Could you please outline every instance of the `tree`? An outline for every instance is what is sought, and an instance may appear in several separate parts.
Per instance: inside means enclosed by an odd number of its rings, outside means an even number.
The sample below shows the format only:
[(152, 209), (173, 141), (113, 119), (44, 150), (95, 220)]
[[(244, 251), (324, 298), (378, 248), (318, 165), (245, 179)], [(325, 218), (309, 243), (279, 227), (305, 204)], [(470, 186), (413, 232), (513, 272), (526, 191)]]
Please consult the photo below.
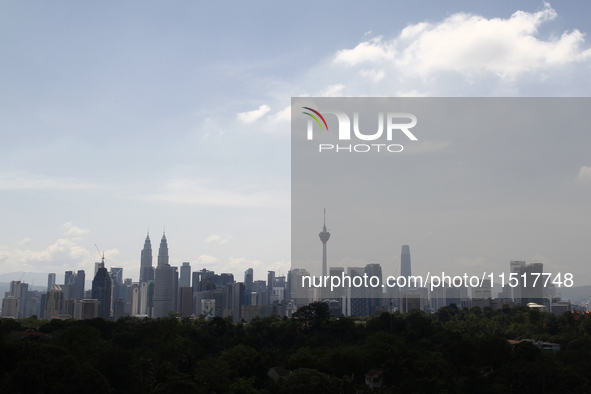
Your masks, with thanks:
[(309, 304), (300, 308), (295, 312), (294, 311), (293, 317), (300, 320), (304, 323), (306, 328), (320, 328), (325, 327), (330, 319), (329, 305), (325, 303), (317, 301)]

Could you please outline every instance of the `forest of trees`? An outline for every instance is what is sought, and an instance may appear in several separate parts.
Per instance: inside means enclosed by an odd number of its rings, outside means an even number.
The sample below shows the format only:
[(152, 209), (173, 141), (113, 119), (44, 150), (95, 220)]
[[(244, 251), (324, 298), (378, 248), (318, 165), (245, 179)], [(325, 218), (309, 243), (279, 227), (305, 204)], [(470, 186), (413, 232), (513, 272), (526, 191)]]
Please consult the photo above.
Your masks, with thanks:
[[(300, 309), (291, 319), (274, 317), (256, 319), (247, 324), (217, 317), (210, 320), (170, 317), (157, 319), (126, 317), (113, 322), (98, 318), (90, 320), (39, 320), (35, 318), (0, 320), (0, 392), (5, 393), (272, 393), (366, 393), (365, 373), (373, 369), (382, 369), (382, 393), (585, 393), (591, 391), (591, 316), (572, 313), (556, 316), (519, 307), (496, 310), (475, 308), (462, 310), (452, 305), (430, 315), (417, 310), (406, 313), (382, 314), (360, 320), (347, 317), (336, 319), (330, 317), (326, 304), (314, 303)], [(524, 338), (561, 344), (561, 351), (542, 350), (528, 342), (510, 345), (507, 340)], [(267, 375), (269, 369), (280, 366), (293, 372), (276, 382)]]

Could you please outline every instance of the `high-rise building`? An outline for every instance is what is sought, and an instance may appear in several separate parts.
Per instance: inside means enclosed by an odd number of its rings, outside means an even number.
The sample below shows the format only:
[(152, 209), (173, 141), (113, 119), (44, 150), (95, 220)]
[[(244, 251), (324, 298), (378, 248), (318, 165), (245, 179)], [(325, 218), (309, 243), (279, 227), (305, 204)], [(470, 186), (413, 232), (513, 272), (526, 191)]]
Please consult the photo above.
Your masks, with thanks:
[(267, 297), (266, 304), (268, 304), (272, 303), (272, 299), (271, 295), (273, 294), (273, 289), (275, 281), (275, 271), (268, 271), (267, 287), (266, 292), (267, 290)]
[(178, 267), (171, 267), (173, 270), (173, 281), (172, 290), (173, 288), (172, 297), (173, 310), (176, 314), (178, 311), (178, 298), (179, 280), (179, 276)]
[[(155, 270), (154, 289), (154, 304), (153, 317), (163, 317), (167, 316), (169, 312), (175, 310), (173, 299), (178, 291), (174, 278), (176, 270), (168, 264), (169, 260), (167, 240), (164, 233), (159, 247), (158, 264)], [(177, 284), (178, 282), (178, 275), (177, 277)]]
[(179, 306), (178, 310), (181, 316), (189, 316), (192, 314), (193, 306), (193, 293), (191, 287), (179, 287)]
[(54, 273), (49, 273), (48, 276), (48, 284), (47, 291), (50, 292), (48, 291), (52, 288), (56, 281), (56, 274)]
[(148, 232), (147, 238), (146, 236), (143, 250), (141, 252), (140, 282), (140, 283), (147, 282), (154, 279), (154, 269), (152, 265), (153, 264), (151, 243)]
[[(327, 231), (326, 224), (326, 211), (324, 208), (324, 222), (322, 231), (319, 233), (319, 237), (323, 245), (322, 266), (322, 278), (326, 277), (328, 274), (327, 256), (326, 245), (330, 237), (330, 233)], [(325, 299), (329, 296), (328, 289), (323, 287), (321, 290), (321, 299)]]
[(229, 282), (225, 290), (224, 305), (223, 317), (232, 316), (234, 322), (240, 321), (241, 317), (241, 313), (243, 302), (243, 297), (245, 288), (243, 283), (237, 282), (239, 283), (230, 283)]
[[(296, 269), (289, 270), (288, 275), (288, 283), (289, 289), (287, 297), (292, 300), (297, 307), (309, 304), (312, 300), (311, 289), (307, 286), (303, 286), (303, 277), (311, 275), (307, 270), (303, 269)], [(255, 281), (255, 285), (256, 283), (259, 281)]]
[(167, 240), (164, 232), (163, 234), (159, 248), (159, 251), (157, 260), (157, 264), (158, 266), (162, 266), (169, 265), (169, 258)]
[(27, 304), (29, 297), (28, 288), (28, 284), (20, 281), (10, 281), (10, 291), (8, 296), (12, 296), (18, 299), (18, 317), (28, 317), (26, 314)]
[(347, 275), (351, 280), (351, 284), (346, 284), (346, 290), (347, 294), (346, 301), (345, 314), (348, 316), (368, 316), (369, 314), (367, 299), (367, 289), (363, 286), (358, 285), (363, 283), (363, 277), (366, 273), (364, 267), (347, 267)]
[(409, 281), (409, 277), (411, 276), (411, 258), (410, 254), (409, 245), (402, 245), (401, 257), (400, 276), (405, 277), (406, 279), (406, 286), (401, 286), (402, 290), (406, 290), (411, 288)]
[(46, 299), (44, 318), (50, 321), (52, 318), (62, 314), (63, 309), (64, 305), (63, 293), (61, 287), (58, 285), (54, 284), (47, 294)]
[(201, 279), (201, 282), (199, 287), (201, 290), (199, 291), (206, 291), (215, 290), (216, 288), (213, 277), (205, 277)]
[(111, 314), (112, 284), (111, 277), (104, 265), (104, 255), (100, 266), (92, 282), (92, 299), (99, 300), (100, 304), (99, 309), (99, 316), (105, 319), (109, 319)]
[(492, 299), (492, 287), (491, 280), (489, 279), (481, 279), (479, 285), (479, 286), (472, 288), (472, 298), (475, 299)]
[(2, 317), (9, 318), (15, 318), (13, 319), (19, 318), (19, 299), (11, 294), (3, 299), (2, 304)]
[(64, 285), (73, 284), (77, 283), (76, 282), (75, 277), (73, 279), (73, 271), (65, 271)]
[[(262, 280), (256, 280), (258, 281), (253, 281), (253, 290), (257, 292), (258, 293), (262, 293), (266, 291), (267, 287), (266, 281)], [(263, 302), (267, 302), (265, 301), (260, 301)]]
[(233, 283), (234, 279), (233, 274), (229, 273), (222, 273), (218, 275), (215, 275), (213, 278), (214, 283), (215, 283), (217, 288), (225, 288), (228, 284), (229, 283)]
[(212, 278), (216, 275), (214, 271), (210, 271), (204, 268), (204, 269), (192, 273), (193, 293), (198, 292), (203, 290), (205, 290), (201, 288), (201, 283), (202, 279), (208, 278)]
[(83, 270), (78, 270), (76, 276), (77, 277), (76, 282), (76, 293), (77, 291), (76, 298), (79, 299), (84, 299), (85, 285), (85, 271)]
[(153, 317), (154, 301), (154, 280), (150, 280), (148, 283), (147, 290), (147, 313), (149, 317)]
[(74, 301), (73, 308), (73, 318), (81, 320), (95, 318), (99, 316), (99, 311), (100, 301), (93, 299), (79, 299)]
[(20, 294), (18, 295), (20, 299), (19, 304), (19, 316), (22, 317), (27, 317), (29, 316), (26, 312), (29, 302), (29, 291), (28, 286), (30, 286), (26, 283), (22, 283), (20, 287)]
[(245, 272), (244, 277), (245, 291), (250, 293), (253, 289), (253, 270), (252, 268), (248, 268)]
[(382, 269), (380, 264), (367, 264), (365, 268), (365, 272), (369, 278), (368, 280), (367, 295), (368, 313), (370, 316), (379, 309), (382, 305)]
[(21, 281), (11, 281), (10, 284), (10, 295), (11, 295), (17, 298), (20, 298), (21, 292)]
[(140, 315), (144, 315), (147, 316), (148, 314), (148, 286), (149, 282), (141, 282), (140, 285)]
[(124, 313), (125, 305), (125, 301), (121, 299), (118, 299), (114, 301), (113, 314), (113, 320), (117, 320), (121, 317), (125, 316), (125, 311)]
[(521, 291), (521, 305), (526, 305), (529, 303), (535, 303), (540, 305), (544, 305), (544, 298), (543, 294), (544, 288), (544, 277), (542, 276), (543, 270), (543, 263), (533, 263), (522, 266), (519, 273), (519, 287)]
[(124, 284), (123, 273), (123, 268), (119, 267), (110, 267), (110, 273), (112, 286), (111, 309), (114, 309), (114, 304), (115, 300), (120, 299), (125, 301), (127, 296), (127, 285)]
[[(526, 265), (526, 261), (510, 261), (510, 270), (509, 283), (511, 277), (515, 277), (519, 280), (518, 276), (520, 275), (521, 269), (523, 267)], [(519, 286), (512, 287), (512, 297), (515, 304), (518, 305), (521, 303), (521, 286), (517, 285)], [(516, 275), (510, 275), (514, 273)]]
[[(340, 300), (341, 298), (345, 293), (343, 284), (341, 283), (339, 286), (335, 287), (331, 290), (330, 291), (330, 299), (333, 300)], [(329, 273), (330, 272), (330, 277), (338, 277), (342, 279), (344, 272), (344, 268), (342, 267), (330, 267)]]
[(190, 287), (191, 273), (191, 267), (189, 262), (183, 262), (181, 267), (180, 268), (180, 276), (179, 287)]
[(118, 284), (123, 283), (123, 268), (117, 267), (111, 267), (110, 270), (111, 277), (113, 284), (118, 283)]

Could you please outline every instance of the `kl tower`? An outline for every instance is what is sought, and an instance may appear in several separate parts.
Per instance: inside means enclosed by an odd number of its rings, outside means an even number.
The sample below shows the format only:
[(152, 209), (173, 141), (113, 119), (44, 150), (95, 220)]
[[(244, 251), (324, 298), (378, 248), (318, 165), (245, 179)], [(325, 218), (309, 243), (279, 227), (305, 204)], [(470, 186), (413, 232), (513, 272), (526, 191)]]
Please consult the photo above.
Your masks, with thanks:
[[(322, 271), (322, 275), (323, 279), (328, 275), (327, 261), (326, 244), (330, 237), (330, 233), (327, 231), (326, 224), (326, 211), (324, 208), (324, 221), (323, 230), (319, 234), (320, 239), (323, 245)], [(322, 286), (321, 295), (322, 299), (327, 299), (327, 289)]]

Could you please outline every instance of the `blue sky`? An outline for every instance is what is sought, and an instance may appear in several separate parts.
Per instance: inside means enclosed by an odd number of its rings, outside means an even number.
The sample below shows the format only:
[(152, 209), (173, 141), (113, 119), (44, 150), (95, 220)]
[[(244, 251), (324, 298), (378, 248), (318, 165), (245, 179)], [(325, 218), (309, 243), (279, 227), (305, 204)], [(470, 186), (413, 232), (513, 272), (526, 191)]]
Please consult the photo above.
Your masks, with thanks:
[[(0, 3), (0, 138), (0, 274), (15, 271), (54, 272), (61, 276), (65, 270), (91, 269), (98, 256), (94, 245), (105, 251), (107, 265), (124, 267), (124, 276), (138, 279), (140, 251), (149, 226), (154, 256), (165, 225), (172, 265), (189, 261), (195, 269), (208, 268), (220, 272), (232, 272), (239, 280), (250, 266), (260, 280), (270, 268), (284, 274), (290, 268), (290, 131), (288, 107), (292, 96), (578, 96), (587, 97), (591, 87), (589, 28), (590, 3), (583, 1), (543, 3), (538, 1), (306, 2), (46, 2), (37, 4), (7, 1)], [(590, 179), (591, 155), (572, 175), (584, 186)]]

